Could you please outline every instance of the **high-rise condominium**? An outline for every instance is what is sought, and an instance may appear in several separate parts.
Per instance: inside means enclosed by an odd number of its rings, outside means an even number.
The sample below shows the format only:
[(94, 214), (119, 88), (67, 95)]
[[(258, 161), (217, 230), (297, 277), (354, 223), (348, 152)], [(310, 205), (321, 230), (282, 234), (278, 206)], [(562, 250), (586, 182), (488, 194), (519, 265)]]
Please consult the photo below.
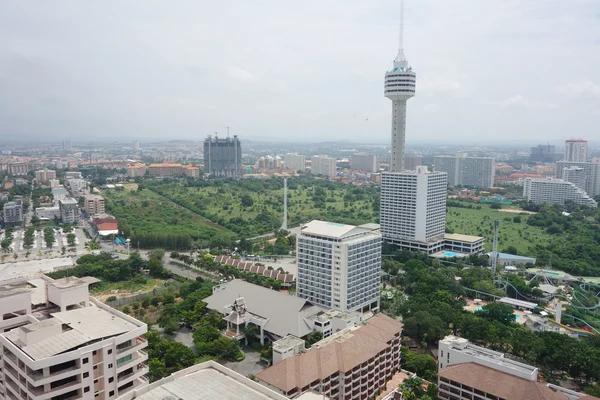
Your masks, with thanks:
[(333, 179), (336, 175), (337, 162), (335, 158), (331, 158), (326, 155), (316, 155), (311, 157), (311, 173), (315, 175), (323, 175)]
[(298, 296), (328, 308), (343, 311), (363, 311), (379, 309), (379, 290), (382, 242), (378, 224), (370, 224), (355, 226), (315, 220), (301, 227), (297, 240), (298, 274), (297, 282)]
[(377, 159), (376, 155), (364, 153), (356, 153), (351, 156), (350, 161), (351, 168), (353, 169), (371, 172), (377, 172), (379, 165), (378, 167)]
[(444, 172), (448, 173), (448, 184), (452, 186), (462, 185), (483, 188), (488, 188), (493, 187), (495, 170), (494, 167), (494, 159), (490, 157), (469, 157), (447, 156), (435, 156), (434, 161), (435, 171)]
[[(594, 162), (557, 161), (556, 166), (556, 178), (572, 181), (573, 171), (569, 168), (578, 167), (584, 169), (585, 179), (585, 184), (583, 188), (591, 198), (600, 194), (600, 163)], [(581, 181), (582, 178), (577, 178)]]
[(231, 138), (220, 138), (209, 136), (204, 140), (204, 172), (212, 176), (221, 177), (231, 177), (236, 178), (242, 175), (241, 161), (242, 150), (239, 138), (235, 135)]
[(283, 161), (284, 159), (285, 168), (296, 171), (305, 172), (305, 159), (304, 155), (299, 155), (296, 153), (288, 153), (284, 155)]
[(444, 244), (444, 239), (446, 216), (447, 176), (446, 172), (429, 172), (426, 166), (418, 166), (416, 171), (390, 172), (383, 172), (380, 199), (380, 219), (382, 236), (388, 242), (396, 245), (403, 249), (424, 251), (431, 254), (441, 250)]
[(572, 139), (565, 141), (565, 156), (564, 160), (574, 162), (586, 162), (588, 159), (588, 143), (586, 140), (578, 139)]

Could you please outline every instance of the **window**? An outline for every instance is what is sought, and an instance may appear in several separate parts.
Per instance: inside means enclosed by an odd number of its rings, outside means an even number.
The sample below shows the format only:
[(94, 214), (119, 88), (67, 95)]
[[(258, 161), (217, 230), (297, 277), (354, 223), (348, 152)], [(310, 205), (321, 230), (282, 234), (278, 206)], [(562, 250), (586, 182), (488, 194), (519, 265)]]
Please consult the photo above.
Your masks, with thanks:
[(114, 395), (114, 390), (113, 390), (109, 392), (109, 397), (115, 396)]
[(89, 372), (84, 372), (83, 374), (83, 378), (88, 378), (89, 376)]
[(95, 350), (91, 353), (95, 356), (97, 353), (97, 351)]
[(90, 387), (88, 386), (84, 388), (84, 393), (86, 393), (90, 391)]
[(107, 353), (110, 354), (112, 354), (112, 349), (109, 349)]
[(95, 379), (94, 382), (94, 384), (98, 383), (98, 379)]
[(87, 357), (83, 359), (83, 364), (87, 364), (89, 361), (89, 360)]
[(111, 363), (109, 363), (108, 366), (108, 368), (113, 368), (113, 364)]
[(114, 377), (110, 377), (108, 380), (109, 384), (110, 383), (114, 382)]

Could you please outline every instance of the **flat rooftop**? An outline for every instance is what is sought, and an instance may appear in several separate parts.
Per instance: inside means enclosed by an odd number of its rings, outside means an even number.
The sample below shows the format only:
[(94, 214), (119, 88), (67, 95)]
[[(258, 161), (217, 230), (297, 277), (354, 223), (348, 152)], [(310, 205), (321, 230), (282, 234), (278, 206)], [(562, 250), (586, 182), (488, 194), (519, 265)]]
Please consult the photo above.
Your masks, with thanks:
[(273, 349), (282, 350), (288, 349), (296, 346), (304, 344), (305, 341), (299, 338), (292, 335), (289, 335), (285, 337), (274, 342), (273, 343)]
[(0, 284), (3, 282), (17, 280), (21, 277), (21, 280), (25, 280), (36, 277), (44, 273), (67, 268), (72, 268), (74, 264), (72, 259), (68, 257), (58, 258), (27, 261), (21, 261), (12, 263), (8, 262), (0, 265)]
[(475, 243), (479, 241), (483, 241), (484, 237), (461, 234), (450, 234), (446, 233), (445, 235), (444, 233), (444, 239), (448, 240), (452, 240), (471, 243)]
[[(263, 400), (267, 399), (278, 400), (285, 400), (285, 397), (247, 378), (219, 365), (212, 361), (199, 364), (177, 373), (149, 387), (148, 391), (142, 389), (140, 394), (133, 397), (125, 395), (117, 400), (126, 400), (130, 399), (149, 400), (177, 399), (192, 400), (211, 400), (215, 399), (228, 400)], [(168, 382), (159, 384), (165, 380)]]
[(379, 224), (367, 224), (359, 226), (350, 225), (331, 222), (318, 220), (314, 220), (301, 227), (301, 233), (304, 234), (320, 236), (338, 239), (346, 238), (363, 233), (379, 230)]

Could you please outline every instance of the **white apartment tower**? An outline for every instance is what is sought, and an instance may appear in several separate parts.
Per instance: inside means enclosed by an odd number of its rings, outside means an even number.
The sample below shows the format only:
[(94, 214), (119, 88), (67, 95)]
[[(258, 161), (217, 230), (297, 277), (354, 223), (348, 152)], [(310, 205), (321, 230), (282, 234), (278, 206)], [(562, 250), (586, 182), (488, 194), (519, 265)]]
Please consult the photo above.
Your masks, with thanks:
[(596, 208), (598, 203), (592, 198), (588, 194), (573, 183), (560, 179), (554, 179), (550, 178), (544, 179), (535, 179), (529, 178), (524, 181), (523, 188), (523, 197), (528, 201), (538, 204), (565, 204), (568, 200), (579, 205)]
[(384, 95), (392, 101), (391, 140), (392, 140), (389, 172), (401, 172), (404, 168), (405, 136), (406, 122), (406, 109), (407, 101), (415, 95), (416, 74), (413, 72), (403, 51), (403, 34), (404, 4), (402, 1), (401, 10), (401, 22), (398, 53), (393, 63), (393, 69), (385, 73), (385, 80)]
[[(567, 169), (574, 167), (578, 167), (584, 169), (585, 179), (585, 186), (582, 188), (592, 197), (600, 195), (600, 162), (585, 162), (563, 161), (558, 161), (556, 164), (556, 178), (570, 181), (576, 173)], [(582, 179), (578, 177), (577, 179)]]
[(382, 236), (387, 242), (397, 245), (402, 249), (424, 251), (430, 254), (441, 250), (443, 246), (446, 219), (447, 176), (446, 172), (429, 172), (426, 166), (417, 166), (416, 171), (393, 172), (383, 172), (380, 197), (380, 219)]
[(148, 385), (146, 360), (148, 356), (144, 350), (148, 345), (142, 335), (147, 332), (147, 325), (89, 297), (88, 285), (99, 281), (95, 278), (78, 278), (72, 277), (55, 280), (43, 277), (28, 281), (14, 282), (0, 287), (0, 308), (4, 316), (0, 321), (0, 399), (57, 399), (112, 400), (128, 392)]
[(565, 153), (564, 160), (574, 162), (586, 162), (588, 158), (588, 143), (586, 140), (578, 139), (572, 139), (565, 141)]
[(299, 155), (296, 153), (288, 153), (284, 155), (283, 161), (284, 159), (285, 168), (296, 171), (305, 172), (305, 159), (304, 155)]
[(298, 262), (297, 295), (315, 304), (341, 311), (363, 311), (379, 309), (379, 286), (381, 270), (381, 260), (382, 242), (378, 224), (367, 224), (359, 226), (347, 225), (315, 220), (303, 226), (297, 238), (297, 256)]
[(326, 176), (330, 178), (335, 178), (336, 174), (337, 163), (335, 158), (331, 158), (326, 155), (316, 155), (311, 157), (311, 173), (314, 175), (322, 175)]
[(377, 172), (378, 168), (377, 158), (376, 155), (364, 153), (356, 153), (351, 156), (350, 161), (351, 168), (353, 169), (371, 172)]
[(494, 164), (494, 159), (490, 157), (471, 157), (449, 156), (435, 156), (434, 161), (434, 167), (435, 171), (444, 172), (448, 173), (448, 184), (452, 186), (461, 185), (482, 188), (489, 188), (493, 186), (494, 182), (495, 169)]

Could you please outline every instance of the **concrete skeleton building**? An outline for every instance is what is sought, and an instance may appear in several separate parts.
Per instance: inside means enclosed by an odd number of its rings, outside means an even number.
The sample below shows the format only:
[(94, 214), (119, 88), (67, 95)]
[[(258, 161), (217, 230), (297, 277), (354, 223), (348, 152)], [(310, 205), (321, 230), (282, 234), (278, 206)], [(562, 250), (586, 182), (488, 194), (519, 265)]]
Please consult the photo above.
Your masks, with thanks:
[(429, 172), (426, 166), (418, 166), (416, 171), (392, 172), (382, 172), (382, 178), (380, 200), (380, 220), (383, 239), (404, 249), (424, 251), (430, 254), (442, 250), (445, 230), (446, 218), (447, 174), (442, 172)]
[(550, 178), (544, 179), (533, 179), (529, 178), (524, 180), (523, 185), (523, 197), (528, 201), (538, 204), (565, 204), (568, 200), (576, 204), (588, 207), (597, 207), (597, 202), (592, 198), (583, 190), (578, 187), (573, 183), (560, 179), (554, 179)]
[(582, 162), (560, 161), (556, 163), (556, 179), (566, 179), (570, 172), (569, 168), (576, 167), (583, 168), (585, 175), (585, 187), (583, 189), (589, 196), (594, 197), (600, 194), (600, 162)]
[(347, 328), (314, 344), (309, 350), (298, 355), (290, 356), (257, 374), (258, 381), (291, 399), (301, 398), (302, 394), (311, 390), (324, 395), (332, 400), (373, 398), (384, 386), (387, 380), (400, 366), (400, 341), (403, 324), (381, 313), (371, 318), (363, 325)]
[(286, 153), (283, 158), (285, 168), (296, 171), (305, 172), (305, 155), (299, 155), (296, 153)]
[(551, 163), (556, 161), (556, 157), (555, 146), (551, 145), (538, 145), (538, 146), (530, 148), (530, 155), (529, 159), (533, 162)]
[(350, 161), (351, 168), (353, 169), (371, 172), (376, 172), (379, 168), (376, 155), (365, 153), (356, 153), (351, 156)]
[(434, 156), (434, 167), (435, 171), (444, 172), (448, 173), (448, 185), (455, 186), (459, 185), (483, 188), (491, 188), (494, 184), (494, 178), (495, 172), (494, 165), (494, 159), (490, 157), (470, 157), (448, 156)]
[(87, 213), (91, 216), (99, 214), (105, 214), (105, 201), (103, 197), (99, 195), (86, 195), (85, 198), (85, 205), (84, 207)]
[(381, 274), (381, 258), (382, 242), (378, 224), (367, 224), (359, 226), (347, 225), (315, 220), (303, 225), (296, 241), (296, 248), (298, 273), (297, 280), (297, 296), (329, 309), (344, 311), (363, 311), (379, 309), (379, 285)]
[(242, 147), (239, 139), (236, 134), (231, 138), (220, 138), (209, 135), (204, 142), (204, 173), (217, 177), (223, 177), (238, 178), (242, 176)]
[(322, 175), (326, 176), (333, 179), (336, 175), (337, 162), (336, 159), (328, 157), (327, 155), (316, 155), (311, 157), (311, 174), (316, 175)]
[(52, 180), (56, 179), (56, 171), (47, 169), (45, 169), (41, 170), (35, 171), (35, 178), (37, 182), (42, 183), (49, 183), (50, 180)]
[(451, 400), (495, 399), (502, 400), (522, 399), (533, 400), (575, 400), (583, 397), (593, 399), (580, 393), (555, 385), (538, 382), (538, 368), (506, 358), (504, 354), (471, 344), (467, 339), (450, 335), (439, 341), (438, 354), (438, 397)]
[(565, 149), (564, 160), (571, 162), (587, 162), (589, 154), (588, 146), (588, 142), (586, 140), (578, 139), (571, 139), (566, 141), (565, 142)]
[(65, 278), (57, 280), (44, 277), (0, 285), (0, 307), (2, 318), (0, 322), (0, 364), (3, 378), (0, 382), (0, 397), (8, 399), (102, 399), (111, 400), (148, 383), (146, 376), (148, 369), (145, 363), (148, 357), (144, 349), (148, 342), (141, 336), (148, 331), (145, 324), (89, 297), (88, 285), (99, 281), (95, 278)]
[(18, 226), (24, 224), (23, 208), (22, 199), (16, 199), (13, 201), (5, 203), (3, 207), (4, 215), (4, 224), (8, 226)]

